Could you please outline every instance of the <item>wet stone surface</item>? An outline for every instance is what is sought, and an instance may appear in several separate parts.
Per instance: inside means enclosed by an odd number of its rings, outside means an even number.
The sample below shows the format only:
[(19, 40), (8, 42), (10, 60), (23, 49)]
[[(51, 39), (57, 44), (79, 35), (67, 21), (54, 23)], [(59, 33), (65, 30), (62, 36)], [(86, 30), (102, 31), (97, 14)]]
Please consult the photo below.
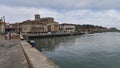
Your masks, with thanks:
[(20, 44), (19, 41), (15, 40), (1, 40), (0, 38), (0, 68), (28, 68), (28, 65), (23, 52)]

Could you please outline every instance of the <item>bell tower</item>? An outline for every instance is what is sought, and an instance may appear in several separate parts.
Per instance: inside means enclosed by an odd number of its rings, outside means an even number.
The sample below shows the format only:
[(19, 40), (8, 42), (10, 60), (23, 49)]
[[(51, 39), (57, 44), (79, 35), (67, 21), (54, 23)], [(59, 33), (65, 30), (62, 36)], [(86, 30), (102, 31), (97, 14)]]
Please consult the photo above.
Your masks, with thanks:
[(35, 20), (40, 21), (40, 15), (39, 14), (35, 14)]

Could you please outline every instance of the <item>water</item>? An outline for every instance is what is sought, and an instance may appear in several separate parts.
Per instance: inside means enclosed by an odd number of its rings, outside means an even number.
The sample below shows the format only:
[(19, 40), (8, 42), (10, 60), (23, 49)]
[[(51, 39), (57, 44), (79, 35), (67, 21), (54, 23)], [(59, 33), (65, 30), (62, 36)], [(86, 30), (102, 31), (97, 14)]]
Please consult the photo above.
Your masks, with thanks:
[(48, 56), (48, 58), (52, 60), (62, 68), (120, 68), (120, 33), (115, 33), (116, 32), (112, 33), (102, 33), (90, 34), (78, 36), (71, 36), (57, 37), (47, 38), (33, 39), (35, 40), (37, 44), (36, 48), (38, 49), (47, 56)]

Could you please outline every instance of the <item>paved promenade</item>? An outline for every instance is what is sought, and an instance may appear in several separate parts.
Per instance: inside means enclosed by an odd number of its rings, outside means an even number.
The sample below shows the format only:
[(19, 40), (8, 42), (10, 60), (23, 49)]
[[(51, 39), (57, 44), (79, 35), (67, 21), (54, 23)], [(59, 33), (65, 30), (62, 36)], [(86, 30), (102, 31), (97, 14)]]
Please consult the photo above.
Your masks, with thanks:
[(29, 44), (25, 41), (13, 40), (6, 40), (3, 38), (5, 37), (0, 35), (0, 68), (60, 68), (60, 67), (50, 60), (36, 49)]
[(23, 51), (19, 42), (20, 41), (14, 40), (4, 40), (4, 36), (1, 36), (0, 34), (0, 68), (28, 68), (28, 64), (24, 55)]
[(29, 61), (33, 68), (61, 68), (59, 66), (54, 63), (54, 62), (50, 60), (44, 55), (35, 48), (34, 47), (30, 47), (32, 46), (25, 41), (21, 41), (22, 46), (25, 52), (27, 57), (28, 57)]

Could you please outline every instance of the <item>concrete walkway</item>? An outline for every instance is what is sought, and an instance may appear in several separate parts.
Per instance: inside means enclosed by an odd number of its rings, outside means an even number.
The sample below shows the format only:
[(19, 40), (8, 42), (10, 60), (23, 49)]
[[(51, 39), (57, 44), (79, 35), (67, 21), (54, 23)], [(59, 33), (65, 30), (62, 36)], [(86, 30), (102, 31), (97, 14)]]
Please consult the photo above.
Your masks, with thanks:
[(31, 47), (31, 45), (25, 41), (15, 40), (6, 40), (3, 38), (5, 37), (0, 35), (0, 68), (60, 68), (60, 67), (50, 60), (36, 49), (37, 48)]
[(21, 41), (21, 44), (23, 48), (25, 53), (26, 53), (26, 57), (27, 56), (30, 63), (28, 64), (32, 64), (30, 65), (34, 68), (60, 68), (60, 67), (50, 60), (44, 55), (35, 48), (34, 47), (30, 47), (32, 46), (25, 41)]
[(2, 36), (0, 36), (0, 68), (28, 68), (28, 64), (24, 55), (23, 51), (19, 42), (20, 41), (15, 40), (17, 41), (13, 40), (4, 40), (4, 37)]

